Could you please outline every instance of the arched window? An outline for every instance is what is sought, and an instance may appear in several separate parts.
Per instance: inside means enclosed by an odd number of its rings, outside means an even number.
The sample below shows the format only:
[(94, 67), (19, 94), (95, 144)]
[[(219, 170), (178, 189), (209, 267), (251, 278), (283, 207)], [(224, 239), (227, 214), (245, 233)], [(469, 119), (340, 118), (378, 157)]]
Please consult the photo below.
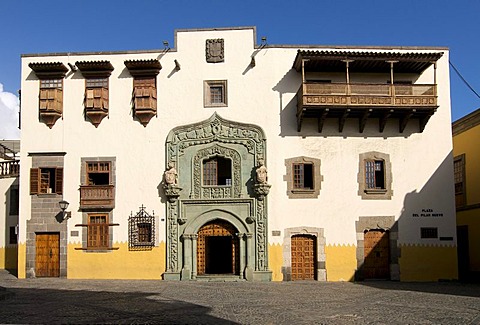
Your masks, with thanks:
[(203, 185), (212, 186), (230, 186), (232, 183), (232, 165), (231, 160), (220, 156), (218, 156), (211, 158), (203, 160)]

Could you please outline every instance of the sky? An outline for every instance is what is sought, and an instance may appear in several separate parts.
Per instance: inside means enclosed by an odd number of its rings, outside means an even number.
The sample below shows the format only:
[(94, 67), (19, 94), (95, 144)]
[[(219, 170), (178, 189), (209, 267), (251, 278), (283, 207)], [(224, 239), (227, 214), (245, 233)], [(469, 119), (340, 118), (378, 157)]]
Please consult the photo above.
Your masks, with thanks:
[[(167, 0), (40, 0), (0, 0), (0, 139), (10, 139), (19, 138), (18, 123), (18, 90), (20, 86), (20, 63), (22, 54), (68, 52), (163, 49), (163, 41), (167, 40), (173, 47), (174, 29), (256, 26), (258, 37), (266, 36), (270, 45), (290, 44), (295, 45), (423, 46), (446, 47), (450, 48), (450, 61), (475, 91), (480, 94), (480, 0), (341, 0), (289, 0), (255, 0)], [(450, 68), (452, 121), (480, 108), (480, 99), (465, 84), (454, 70)]]

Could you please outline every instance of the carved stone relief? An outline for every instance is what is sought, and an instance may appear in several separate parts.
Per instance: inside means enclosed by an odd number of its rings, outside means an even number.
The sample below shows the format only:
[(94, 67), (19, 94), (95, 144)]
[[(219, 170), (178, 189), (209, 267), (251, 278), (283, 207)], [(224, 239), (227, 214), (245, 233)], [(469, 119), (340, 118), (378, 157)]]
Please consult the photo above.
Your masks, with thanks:
[[(208, 148), (198, 151), (194, 159), (194, 167), (193, 198), (216, 198), (241, 197), (241, 179), (240, 175), (241, 171), (241, 167), (240, 154), (236, 151), (232, 149), (223, 147), (218, 145), (215, 145)], [(219, 156), (231, 159), (233, 164), (232, 169), (233, 173), (232, 184), (229, 188), (223, 187), (204, 187), (201, 182), (202, 168), (202, 162), (204, 159), (213, 157), (214, 156)]]
[(209, 63), (217, 63), (224, 62), (224, 39), (207, 39), (206, 42), (206, 61)]

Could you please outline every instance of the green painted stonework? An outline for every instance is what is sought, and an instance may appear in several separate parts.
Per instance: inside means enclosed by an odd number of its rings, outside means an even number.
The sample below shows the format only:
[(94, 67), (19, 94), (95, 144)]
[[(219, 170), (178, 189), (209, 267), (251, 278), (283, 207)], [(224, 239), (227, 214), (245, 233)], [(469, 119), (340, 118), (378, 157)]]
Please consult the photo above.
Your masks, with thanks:
[[(178, 174), (178, 183), (174, 185), (177, 189), (178, 196), (169, 195), (171, 188), (166, 185), (167, 205), (167, 271), (164, 278), (168, 280), (191, 280), (197, 277), (197, 235), (200, 228), (207, 223), (216, 220), (227, 221), (235, 227), (239, 241), (240, 279), (266, 281), (271, 280), (271, 273), (268, 269), (267, 202), (265, 195), (256, 195), (254, 190), (256, 169), (262, 159), (266, 164), (266, 141), (263, 130), (259, 126), (228, 121), (214, 113), (210, 118), (202, 122), (175, 128), (169, 133), (166, 143), (166, 165), (173, 163)], [(215, 186), (207, 186), (203, 184), (202, 176), (203, 160), (219, 157), (231, 160), (231, 181), (227, 185)]]

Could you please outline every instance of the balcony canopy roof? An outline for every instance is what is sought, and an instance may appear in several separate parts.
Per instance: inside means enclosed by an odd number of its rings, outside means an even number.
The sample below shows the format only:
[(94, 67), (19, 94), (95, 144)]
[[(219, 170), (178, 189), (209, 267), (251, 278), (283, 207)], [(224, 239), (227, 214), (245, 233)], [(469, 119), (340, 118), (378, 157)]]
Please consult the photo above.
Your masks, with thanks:
[(305, 71), (332, 72), (344, 72), (346, 68), (345, 60), (349, 60), (349, 70), (352, 72), (380, 72), (390, 73), (390, 61), (396, 62), (394, 65), (395, 72), (406, 73), (421, 73), (432, 64), (442, 57), (443, 52), (432, 52), (428, 53), (410, 52), (361, 52), (339, 51), (322, 51), (298, 50), (296, 57), (294, 61), (293, 68), (300, 72), (302, 68), (302, 60), (305, 60)]

